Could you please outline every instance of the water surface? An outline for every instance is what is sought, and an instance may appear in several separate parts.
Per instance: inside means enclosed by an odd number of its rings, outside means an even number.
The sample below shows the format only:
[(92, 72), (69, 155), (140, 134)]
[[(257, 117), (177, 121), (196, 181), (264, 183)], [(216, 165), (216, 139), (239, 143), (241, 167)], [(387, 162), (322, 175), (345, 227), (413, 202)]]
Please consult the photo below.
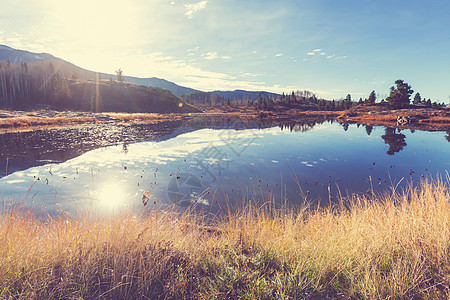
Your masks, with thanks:
[(450, 168), (450, 145), (445, 132), (426, 132), (341, 124), (329, 122), (294, 124), (277, 126), (252, 122), (217, 122), (193, 120), (187, 123), (117, 127), (74, 128), (62, 130), (16, 134), (0, 135), (0, 142), (4, 145), (1, 158), (3, 171), (0, 181), (0, 195), (4, 203), (21, 203), (43, 213), (67, 212), (73, 214), (79, 210), (91, 209), (102, 212), (120, 211), (127, 208), (146, 210), (161, 206), (174, 205), (181, 208), (189, 206), (213, 212), (223, 211), (249, 201), (261, 204), (267, 201), (297, 205), (306, 201), (326, 203), (334, 201), (341, 195), (385, 190), (397, 185), (403, 186), (409, 182), (417, 183), (425, 176), (443, 174)]

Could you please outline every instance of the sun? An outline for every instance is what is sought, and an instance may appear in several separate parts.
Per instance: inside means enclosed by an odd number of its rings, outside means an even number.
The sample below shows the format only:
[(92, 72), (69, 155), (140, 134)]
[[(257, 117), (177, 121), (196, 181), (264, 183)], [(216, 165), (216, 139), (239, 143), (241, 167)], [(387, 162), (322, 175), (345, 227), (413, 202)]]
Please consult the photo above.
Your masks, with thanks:
[(73, 56), (78, 57), (89, 65), (99, 59), (108, 51), (115, 51), (120, 53), (125, 46), (135, 45), (138, 41), (142, 41), (142, 13), (137, 4), (130, 3), (126, 1), (109, 0), (95, 0), (57, 1), (49, 1), (49, 11), (46, 22), (48, 29), (65, 41), (70, 44), (70, 48), (74, 48), (78, 49), (77, 53), (73, 53)]

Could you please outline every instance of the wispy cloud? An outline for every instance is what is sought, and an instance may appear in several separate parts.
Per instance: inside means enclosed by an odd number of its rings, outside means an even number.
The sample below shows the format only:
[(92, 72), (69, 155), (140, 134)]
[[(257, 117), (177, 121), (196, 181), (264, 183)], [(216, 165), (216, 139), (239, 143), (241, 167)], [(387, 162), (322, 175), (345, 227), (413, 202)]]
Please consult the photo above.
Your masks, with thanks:
[(197, 3), (186, 4), (184, 5), (187, 10), (185, 14), (187, 17), (191, 19), (195, 13), (201, 10), (205, 9), (208, 2), (208, 0), (204, 0)]
[(278, 54), (276, 54), (275, 57), (280, 57), (284, 55), (280, 53)]
[(230, 56), (221, 56), (216, 52), (209, 52), (201, 55), (204, 59), (211, 60), (219, 59), (219, 58), (227, 60), (231, 58)]
[[(323, 49), (315, 49), (310, 52), (306, 53), (306, 55), (311, 56), (317, 56), (321, 57), (322, 56), (327, 58), (325, 59), (345, 59), (348, 57), (346, 56), (337, 56), (336, 54), (332, 54), (328, 55), (327, 54)], [(306, 61), (309, 59), (304, 59), (302, 60)]]
[(266, 74), (260, 74), (248, 73), (240, 72), (240, 75), (246, 77), (256, 77), (263, 76)]
[(194, 52), (198, 50), (199, 50), (200, 47), (198, 46), (195, 47), (187, 50), (185, 51), (190, 52)]
[(371, 81), (366, 82), (372, 85), (384, 85), (386, 82), (386, 80), (379, 79), (375, 79)]

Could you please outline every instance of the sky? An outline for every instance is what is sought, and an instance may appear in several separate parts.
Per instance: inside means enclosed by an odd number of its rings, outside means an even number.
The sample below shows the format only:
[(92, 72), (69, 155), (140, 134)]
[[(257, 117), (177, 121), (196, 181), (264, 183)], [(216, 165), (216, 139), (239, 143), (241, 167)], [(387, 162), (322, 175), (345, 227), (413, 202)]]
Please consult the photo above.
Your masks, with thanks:
[(181, 85), (205, 91), (242, 89), (287, 92), (294, 90), (309, 90), (326, 99), (340, 99), (351, 93), (352, 100), (365, 99), (373, 89), (379, 97), (386, 97), (395, 80), (403, 79), (424, 97), (440, 102), (450, 103), (450, 0), (284, 0), (182, 0), (0, 0), (0, 43), (15, 48), (36, 52), (46, 52), (90, 70), (114, 74), (116, 69), (121, 68), (124, 75), (163, 78)]

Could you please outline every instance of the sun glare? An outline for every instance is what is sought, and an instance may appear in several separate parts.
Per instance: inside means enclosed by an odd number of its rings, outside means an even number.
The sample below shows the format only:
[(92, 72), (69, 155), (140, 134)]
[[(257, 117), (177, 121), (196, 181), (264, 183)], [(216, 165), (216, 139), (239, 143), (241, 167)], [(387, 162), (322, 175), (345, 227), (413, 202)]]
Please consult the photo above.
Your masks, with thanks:
[(111, 183), (113, 184), (108, 184), (101, 187), (97, 192), (95, 197), (98, 202), (98, 206), (100, 209), (109, 211), (112, 210), (116, 210), (125, 207), (126, 203), (126, 199), (127, 195), (122, 187), (116, 183)]
[(50, 29), (65, 40), (67, 40), (80, 50), (72, 55), (89, 65), (91, 61), (94, 66), (96, 60), (100, 59), (106, 52), (115, 51), (122, 51), (122, 47), (131, 46), (142, 39), (139, 23), (141, 20), (141, 13), (137, 6), (124, 1), (118, 1), (98, 0), (94, 1), (82, 0), (76, 1), (51, 1), (51, 12), (46, 23)]

